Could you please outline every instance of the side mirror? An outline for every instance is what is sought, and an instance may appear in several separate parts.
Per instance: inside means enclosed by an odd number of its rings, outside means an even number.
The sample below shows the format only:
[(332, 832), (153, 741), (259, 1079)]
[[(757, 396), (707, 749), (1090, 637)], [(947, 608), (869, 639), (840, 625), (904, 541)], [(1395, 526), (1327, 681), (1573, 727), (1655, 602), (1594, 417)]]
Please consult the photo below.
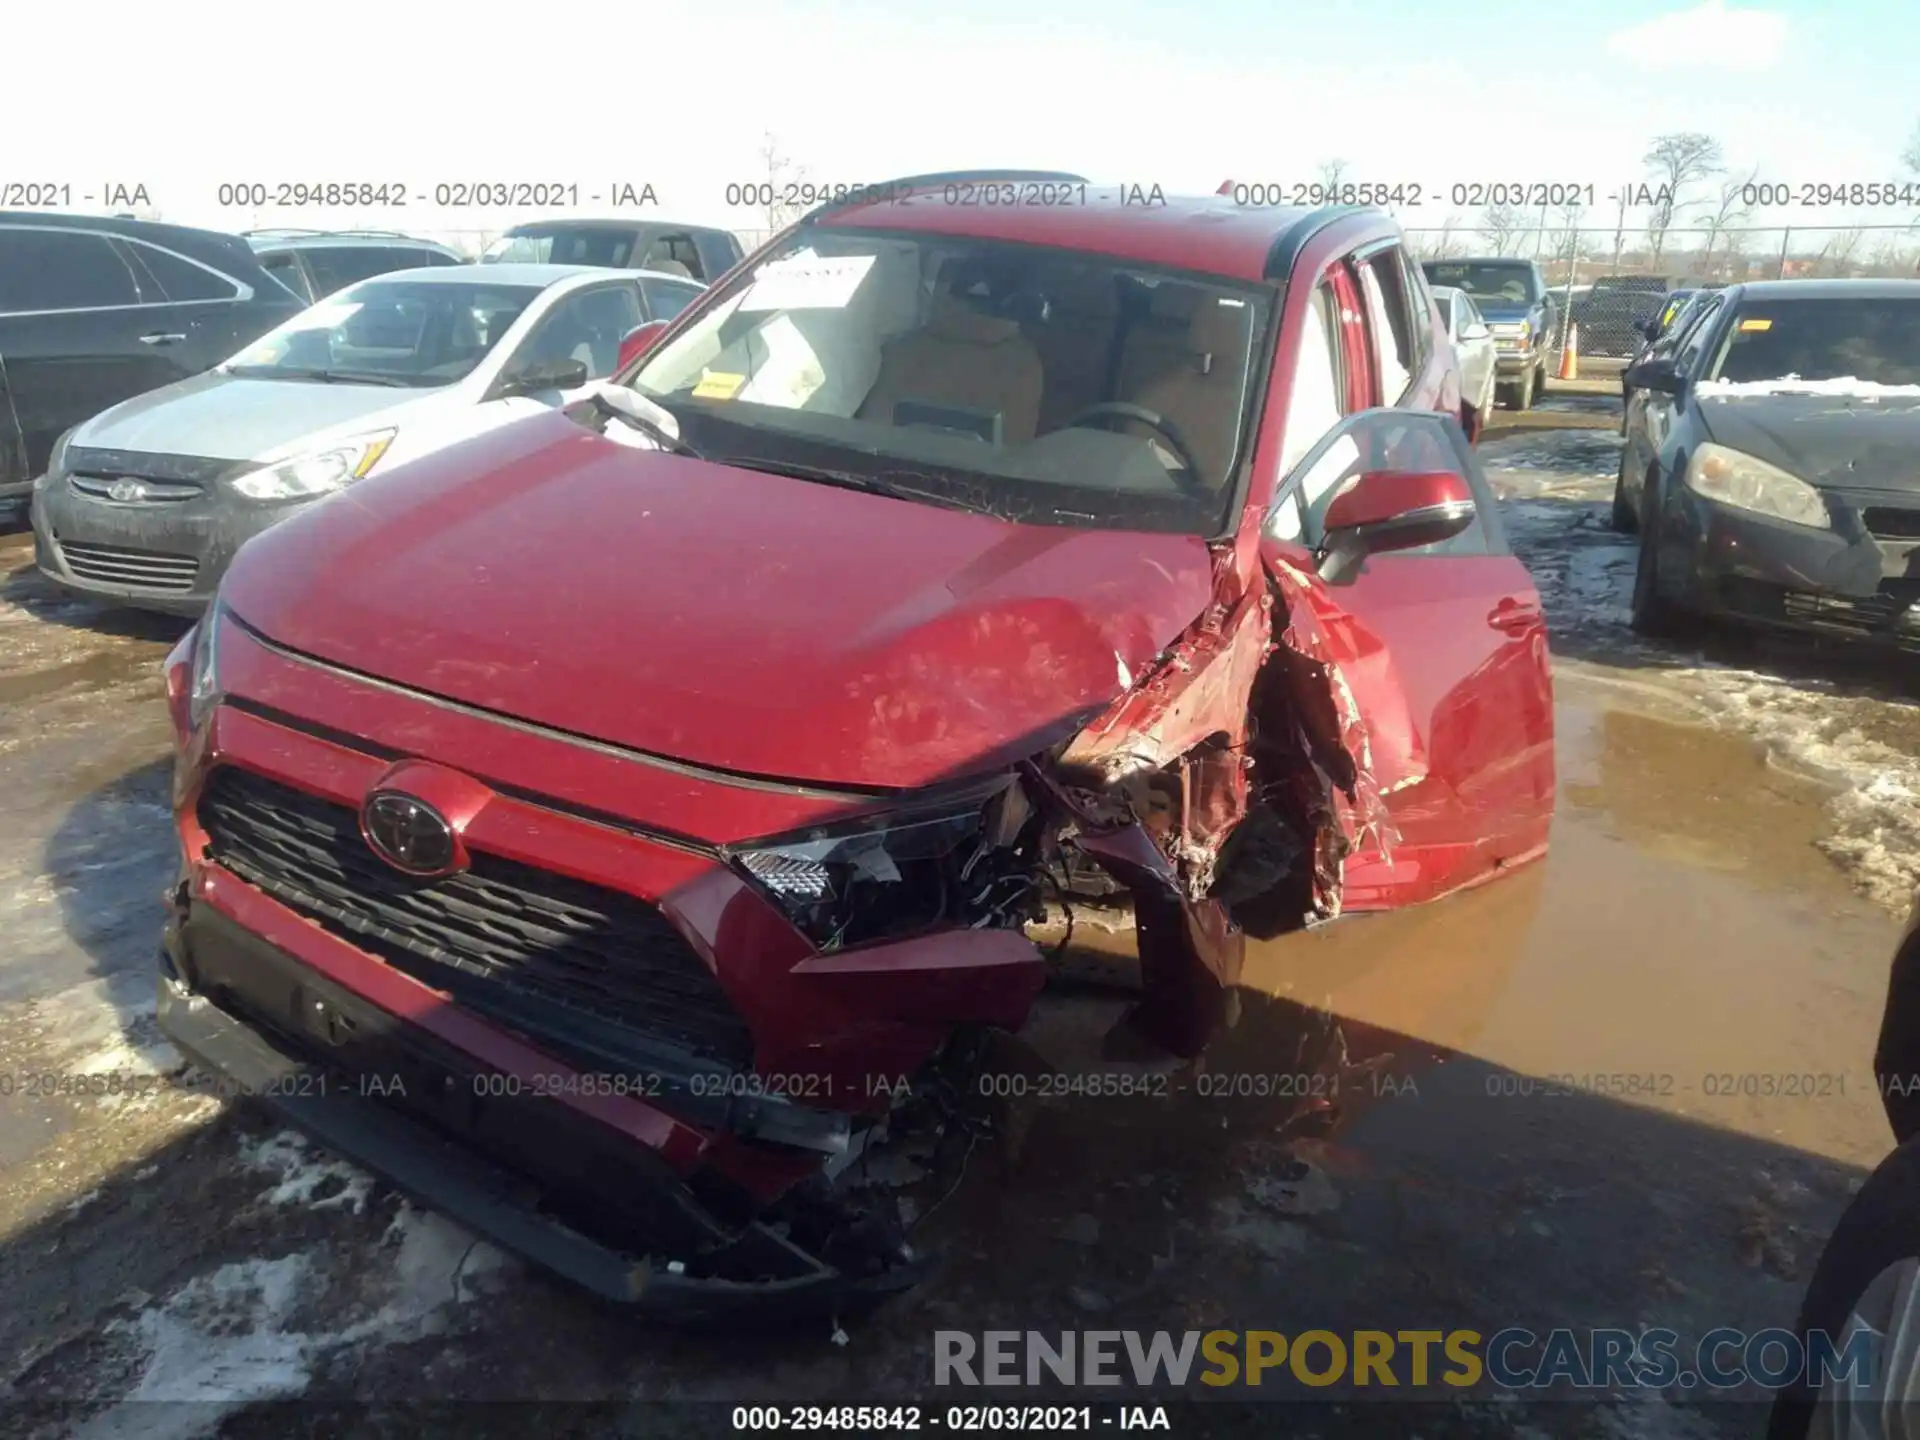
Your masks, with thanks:
[(528, 395), (557, 390), (569, 390), (585, 385), (590, 377), (589, 367), (586, 362), (575, 359), (533, 362), (503, 377), (495, 391), (498, 396)]
[(1468, 342), (1478, 341), (1488, 338), (1491, 333), (1488, 326), (1483, 322), (1476, 321), (1468, 325), (1461, 333), (1461, 340)]
[(1658, 337), (1661, 328), (1657, 319), (1647, 319), (1635, 323), (1634, 328), (1649, 341), (1653, 341)]
[(1622, 376), (1625, 387), (1679, 396), (1685, 387), (1685, 379), (1676, 370), (1672, 358), (1661, 357), (1643, 359), (1627, 367)]
[(664, 320), (655, 320), (640, 325), (626, 334), (619, 345), (615, 374), (622, 372), (633, 362), (649, 351), (667, 327), (668, 322)]
[(1476, 514), (1476, 499), (1466, 478), (1451, 471), (1369, 471), (1361, 474), (1330, 502), (1323, 521), (1323, 577), (1337, 584), (1370, 555), (1431, 545), (1452, 538), (1471, 526)]

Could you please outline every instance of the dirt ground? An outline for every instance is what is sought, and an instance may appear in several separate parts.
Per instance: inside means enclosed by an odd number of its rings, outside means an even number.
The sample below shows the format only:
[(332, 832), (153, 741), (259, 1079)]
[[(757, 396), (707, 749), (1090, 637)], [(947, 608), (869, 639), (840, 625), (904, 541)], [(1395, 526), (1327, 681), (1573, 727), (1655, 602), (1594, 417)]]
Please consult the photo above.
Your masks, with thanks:
[[(1595, 382), (1552, 389), (1535, 413), (1491, 431), (1481, 448), (1515, 543), (1542, 586), (1555, 648), (1561, 804), (1548, 860), (1484, 890), (1395, 916), (1347, 921), (1252, 949), (1238, 1023), (1204, 1062), (1212, 1074), (1279, 1072), (1330, 1014), (1352, 1062), (1387, 1078), (1329, 1139), (1286, 1144), (1284, 1100), (1201, 1098), (1191, 1083), (1166, 1098), (1071, 1099), (1038, 1109), (1019, 1153), (984, 1155), (914, 1238), (946, 1260), (931, 1282), (866, 1320), (775, 1335), (651, 1331), (534, 1273), (281, 1130), (262, 1112), (197, 1090), (152, 1031), (151, 966), (172, 850), (158, 660), (183, 627), (60, 598), (32, 572), (27, 536), (0, 535), (0, 1073), (0, 1247), (0, 1397), (7, 1433), (94, 1436), (711, 1433), (729, 1428), (729, 1410), (656, 1409), (656, 1402), (993, 1400), (930, 1390), (935, 1330), (1477, 1328), (1667, 1324), (1682, 1334), (1789, 1323), (1826, 1229), (1889, 1141), (1867, 1068), (1888, 962), (1920, 849), (1920, 736), (1909, 675), (1880, 660), (1734, 637), (1689, 651), (1639, 642), (1624, 624), (1634, 551), (1604, 524), (1617, 455), (1618, 400)], [(1218, 1429), (1324, 1435), (1733, 1436), (1759, 1432), (1754, 1404), (1697, 1405), (1677, 1388), (1591, 1404), (1474, 1394), (1414, 1411), (1366, 1399), (1253, 1415), (1217, 1410)], [(1034, 1030), (1065, 1055), (1099, 1032), (1107, 1002), (1065, 993), (1045, 999)], [(320, 1412), (314, 1402), (496, 1401), (482, 1409)], [(46, 1074), (115, 1078), (119, 1095), (29, 1093)], [(1585, 1076), (1650, 1076), (1639, 1095), (1600, 1094)]]

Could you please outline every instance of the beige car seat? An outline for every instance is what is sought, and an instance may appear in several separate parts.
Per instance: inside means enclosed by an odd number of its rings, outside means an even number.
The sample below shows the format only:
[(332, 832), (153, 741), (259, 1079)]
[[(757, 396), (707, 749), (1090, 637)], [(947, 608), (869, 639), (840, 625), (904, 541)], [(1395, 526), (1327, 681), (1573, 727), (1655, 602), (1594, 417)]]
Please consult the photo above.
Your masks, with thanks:
[[(1124, 397), (1169, 419), (1187, 442), (1204, 484), (1218, 491), (1224, 484), (1245, 403), (1246, 353), (1250, 310), (1247, 304), (1209, 295), (1202, 298), (1195, 310), (1177, 362)], [(1130, 427), (1142, 434), (1152, 434), (1150, 427)]]
[(1009, 445), (1031, 441), (1036, 432), (1043, 390), (1043, 366), (1037, 350), (1022, 334), (1017, 321), (981, 314), (948, 288), (937, 291), (926, 324), (883, 344), (877, 377), (859, 411), (859, 418), (885, 423), (893, 421), (895, 406), (902, 400), (1000, 413), (1003, 442)]

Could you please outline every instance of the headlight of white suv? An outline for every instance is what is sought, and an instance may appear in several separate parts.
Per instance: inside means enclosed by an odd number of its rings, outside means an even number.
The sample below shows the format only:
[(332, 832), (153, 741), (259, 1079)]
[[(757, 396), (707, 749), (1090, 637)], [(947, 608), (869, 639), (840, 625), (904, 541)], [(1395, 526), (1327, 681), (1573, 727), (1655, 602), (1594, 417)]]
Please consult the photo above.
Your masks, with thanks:
[(390, 429), (331, 443), (326, 446), (241, 475), (229, 482), (238, 493), (254, 500), (280, 500), (321, 496), (366, 476), (387, 450), (397, 431)]
[(1712, 443), (1703, 443), (1693, 452), (1686, 469), (1686, 483), (1694, 492), (1717, 502), (1813, 528), (1832, 529), (1832, 518), (1818, 488), (1778, 467), (1740, 451)]

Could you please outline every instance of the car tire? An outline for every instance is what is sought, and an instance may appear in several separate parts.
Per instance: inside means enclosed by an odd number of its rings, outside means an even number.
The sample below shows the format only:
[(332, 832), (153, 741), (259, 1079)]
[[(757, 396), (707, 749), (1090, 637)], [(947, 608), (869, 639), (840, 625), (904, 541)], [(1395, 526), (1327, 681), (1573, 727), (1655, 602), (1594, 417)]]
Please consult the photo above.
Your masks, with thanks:
[(1613, 496), (1610, 520), (1613, 530), (1623, 534), (1634, 534), (1638, 527), (1638, 517), (1626, 494), (1626, 474), (1630, 452), (1623, 448)]
[[(1821, 1254), (1804, 1297), (1794, 1328), (1804, 1348), (1814, 1332), (1825, 1332), (1838, 1346), (1857, 1307), (1884, 1272), (1909, 1262), (1920, 1265), (1920, 1138), (1897, 1147), (1872, 1173), (1842, 1215)], [(1821, 1395), (1802, 1380), (1783, 1387), (1776, 1395), (1766, 1432), (1767, 1440), (1805, 1440), (1813, 1426)], [(1882, 1393), (1893, 1393), (1903, 1377), (1895, 1377)], [(1883, 1358), (1899, 1353), (1888, 1349)]]
[(1631, 628), (1638, 633), (1653, 638), (1678, 638), (1687, 628), (1685, 611), (1660, 593), (1658, 578), (1658, 553), (1662, 520), (1662, 503), (1650, 476), (1642, 488), (1638, 554), (1631, 605)]

